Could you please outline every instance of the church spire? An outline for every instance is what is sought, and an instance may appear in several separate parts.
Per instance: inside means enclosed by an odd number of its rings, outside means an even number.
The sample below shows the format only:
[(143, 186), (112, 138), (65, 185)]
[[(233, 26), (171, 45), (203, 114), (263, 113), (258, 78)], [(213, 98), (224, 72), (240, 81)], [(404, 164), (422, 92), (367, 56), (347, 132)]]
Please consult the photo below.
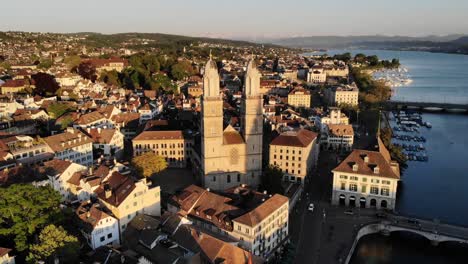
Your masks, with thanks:
[(256, 66), (255, 60), (252, 52), (252, 57), (248, 63), (246, 72), (245, 77), (245, 89), (244, 94), (247, 96), (252, 96), (259, 95), (259, 89), (260, 79), (261, 75)]
[(210, 49), (210, 57), (206, 64), (204, 69), (203, 82), (203, 93), (204, 97), (210, 97), (219, 96), (220, 92), (220, 81), (218, 73), (216, 62), (212, 60), (212, 55)]

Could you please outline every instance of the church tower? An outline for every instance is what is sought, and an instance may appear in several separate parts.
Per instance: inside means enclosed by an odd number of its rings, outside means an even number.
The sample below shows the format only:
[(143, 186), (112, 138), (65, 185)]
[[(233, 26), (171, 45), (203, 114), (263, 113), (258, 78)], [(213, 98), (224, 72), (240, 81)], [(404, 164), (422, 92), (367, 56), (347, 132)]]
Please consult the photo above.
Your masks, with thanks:
[[(223, 102), (222, 97), (220, 94), (220, 81), (216, 64), (212, 59), (210, 54), (210, 58), (204, 67), (203, 86), (201, 121), (202, 153), (201, 162), (204, 176), (221, 170), (223, 151), (222, 147), (223, 141)], [(202, 177), (204, 182), (205, 178), (206, 177)]]
[(257, 68), (253, 56), (248, 64), (245, 76), (245, 86), (242, 101), (241, 114), (242, 120), (241, 124), (242, 126), (241, 130), (246, 143), (247, 171), (250, 175), (249, 176), (256, 179), (258, 184), (262, 169), (262, 148), (263, 126), (262, 101), (262, 97), (259, 91), (260, 89), (260, 81), (261, 75)]

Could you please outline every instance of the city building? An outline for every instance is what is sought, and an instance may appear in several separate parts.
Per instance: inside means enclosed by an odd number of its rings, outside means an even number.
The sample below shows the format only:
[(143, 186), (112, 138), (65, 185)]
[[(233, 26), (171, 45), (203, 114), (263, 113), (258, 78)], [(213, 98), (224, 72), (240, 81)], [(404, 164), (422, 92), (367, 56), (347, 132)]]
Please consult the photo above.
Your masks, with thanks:
[(393, 210), (395, 206), (397, 191), (397, 187), (400, 177), (399, 165), (394, 161), (390, 160), (390, 155), (383, 145), (383, 143), (380, 151), (355, 150), (332, 171), (333, 175), (333, 183), (332, 204), (337, 205), (344, 205), (352, 207), (386, 209)]
[(34, 85), (29, 84), (26, 80), (20, 79), (16, 80), (8, 80), (0, 86), (1, 90), (1, 94), (14, 94), (22, 91), (26, 89), (27, 88), (34, 88)]
[(200, 168), (201, 180), (204, 187), (221, 190), (244, 183), (253, 186), (257, 186), (260, 180), (262, 165), (262, 139), (263, 129), (262, 98), (259, 92), (260, 76), (253, 59), (248, 64), (245, 76), (245, 85), (243, 97), (241, 103), (241, 128), (239, 132), (230, 125), (223, 127), (223, 99), (220, 93), (220, 80), (216, 63), (210, 58), (205, 67), (203, 79), (203, 90), (201, 117), (201, 128), (202, 146), (199, 160), (201, 164)]
[(92, 139), (77, 129), (72, 128), (68, 128), (65, 132), (44, 138), (45, 141), (50, 148), (55, 153), (55, 157), (59, 159), (65, 160), (69, 160), (82, 165), (88, 166), (93, 163), (93, 143)]
[(326, 89), (325, 92), (326, 97), (329, 104), (333, 106), (348, 105), (353, 106), (357, 106), (358, 104), (359, 91), (356, 85), (354, 83), (351, 85), (338, 86)]
[(9, 254), (12, 250), (12, 249), (0, 247), (0, 264), (15, 264), (15, 258), (14, 256), (10, 256)]
[(312, 169), (316, 167), (319, 152), (319, 148), (317, 140), (317, 133), (305, 129), (301, 129), (297, 131), (288, 131), (282, 133), (272, 140), (270, 144), (269, 163), (273, 166), (278, 166), (284, 174), (284, 180), (304, 184), (305, 179)]
[(247, 250), (253, 254), (267, 259), (277, 252), (288, 238), (289, 200), (287, 197), (277, 194), (271, 195), (254, 191), (244, 185), (230, 188), (222, 193), (217, 192), (215, 193), (197, 186), (191, 185), (178, 194), (172, 197), (168, 205), (168, 211), (178, 214), (191, 221), (194, 226), (203, 228), (210, 231), (214, 236), (222, 240), (233, 239), (238, 243), (239, 247)]
[(12, 155), (17, 162), (21, 164), (28, 165), (39, 164), (45, 161), (53, 159), (54, 155), (53, 151), (49, 147), (43, 138), (38, 137), (34, 138), (29, 136), (23, 135), (16, 136), (8, 137), (0, 140), (0, 150), (8, 152)]
[(114, 172), (101, 182), (100, 185), (95, 192), (100, 204), (109, 210), (116, 219), (118, 220), (120, 233), (124, 231), (127, 225), (138, 213), (159, 216), (161, 215), (160, 192), (160, 186), (153, 186), (150, 181), (145, 178), (139, 180), (135, 180), (131, 177), (118, 172)]
[(354, 142), (354, 131), (352, 125), (334, 124), (327, 125), (325, 130), (322, 134), (323, 138), (321, 138), (321, 143), (323, 144), (325, 143), (326, 148), (336, 150), (344, 150), (348, 151), (351, 150)]
[(288, 94), (288, 104), (292, 106), (299, 107), (305, 107), (310, 108), (311, 102), (311, 96), (310, 91), (307, 90), (303, 88), (297, 88), (293, 90)]
[(151, 151), (157, 155), (163, 156), (166, 160), (168, 164), (168, 167), (172, 167), (185, 168), (191, 161), (193, 139), (187, 135), (184, 135), (183, 131), (144, 131), (135, 137), (132, 141), (134, 156), (138, 156), (148, 151)]
[(323, 132), (327, 131), (326, 130), (328, 125), (332, 124), (333, 125), (348, 125), (349, 123), (349, 118), (343, 113), (342, 113), (340, 108), (336, 107), (329, 107), (329, 113), (325, 116), (319, 116), (315, 119), (315, 123), (316, 127), (320, 129)]
[(71, 191), (70, 183), (68, 182), (74, 173), (87, 170), (87, 167), (79, 164), (68, 161), (57, 159), (53, 159), (53, 160), (45, 162), (43, 166), (44, 171), (47, 176), (49, 180), (50, 185), (62, 196), (62, 200), (70, 202), (74, 200), (75, 196)]
[(90, 201), (82, 202), (76, 211), (77, 218), (78, 216), (80, 230), (88, 245), (94, 250), (102, 246), (109, 245), (116, 245), (120, 244), (119, 227), (118, 220), (106, 212), (106, 209), (101, 207), (98, 203), (91, 203)]
[(121, 72), (124, 68), (128, 66), (128, 62), (126, 59), (116, 58), (102, 59), (98, 59), (94, 58), (96, 59), (90, 59), (86, 61), (89, 62), (93, 65), (94, 65), (96, 69), (96, 73), (99, 74), (103, 71), (110, 71), (114, 70), (118, 72)]
[(87, 128), (86, 132), (91, 138), (93, 142), (93, 147), (97, 155), (109, 159), (117, 158), (118, 159), (122, 158), (124, 153), (124, 135), (118, 129), (110, 128)]
[(326, 82), (327, 76), (323, 67), (319, 66), (315, 66), (311, 68), (310, 68), (307, 75), (307, 82), (317, 84), (322, 84)]

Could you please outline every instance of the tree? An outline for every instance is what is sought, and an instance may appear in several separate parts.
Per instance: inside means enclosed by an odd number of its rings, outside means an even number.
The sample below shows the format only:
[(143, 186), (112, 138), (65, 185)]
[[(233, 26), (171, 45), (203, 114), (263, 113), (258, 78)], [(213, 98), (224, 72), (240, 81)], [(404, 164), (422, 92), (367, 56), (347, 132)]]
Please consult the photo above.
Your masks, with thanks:
[(81, 63), (80, 63), (77, 68), (77, 73), (82, 77), (86, 79), (88, 79), (94, 82), (95, 81), (97, 77), (96, 73), (96, 69), (94, 65), (90, 62), (89, 61)]
[(158, 173), (166, 169), (167, 167), (167, 162), (164, 157), (157, 155), (150, 151), (146, 152), (139, 156), (137, 156), (132, 159), (132, 163), (133, 165), (137, 170), (140, 175), (144, 177), (151, 177), (154, 173)]
[(45, 59), (45, 60), (40, 61), (40, 63), (36, 66), (40, 69), (48, 69), (53, 65), (53, 61), (49, 59)]
[(32, 78), (35, 82), (35, 93), (36, 93), (42, 96), (46, 96), (55, 95), (57, 91), (60, 87), (58, 83), (56, 81), (54, 76), (43, 72), (38, 73), (31, 76)]
[(77, 68), (81, 62), (81, 58), (77, 55), (71, 55), (73, 56), (69, 56), (64, 59), (64, 62), (70, 70)]
[(261, 180), (261, 185), (260, 190), (265, 190), (269, 192), (270, 193), (277, 193), (281, 194), (284, 192), (282, 184), (283, 174), (282, 170), (277, 166), (275, 166), (269, 165), (263, 172)]
[(194, 70), (190, 62), (188, 61), (181, 61), (171, 66), (171, 74), (174, 79), (178, 80), (182, 80), (194, 74)]
[(59, 207), (61, 198), (60, 194), (48, 186), (44, 187), (36, 187), (30, 184), (15, 184), (5, 188), (0, 188), (0, 241), (6, 241), (12, 239), (15, 245), (15, 249), (20, 252), (26, 250), (31, 239), (39, 229), (51, 223), (58, 221), (62, 218), (61, 212)]
[(46, 226), (39, 234), (39, 242), (30, 246), (30, 252), (27, 258), (28, 262), (36, 263), (39, 261), (44, 261), (47, 263), (54, 263), (55, 258), (57, 258), (68, 263), (74, 262), (78, 259), (79, 247), (78, 239), (72, 235), (69, 235), (64, 228), (60, 226), (56, 227), (54, 224)]
[(115, 70), (109, 71), (105, 71), (104, 69), (101, 74), (99, 80), (104, 82), (107, 84), (111, 85), (120, 86), (119, 73)]
[(49, 107), (48, 106), (47, 111), (50, 116), (50, 117), (55, 119), (59, 117), (65, 113), (74, 109), (67, 103), (64, 103), (57, 102), (50, 104)]

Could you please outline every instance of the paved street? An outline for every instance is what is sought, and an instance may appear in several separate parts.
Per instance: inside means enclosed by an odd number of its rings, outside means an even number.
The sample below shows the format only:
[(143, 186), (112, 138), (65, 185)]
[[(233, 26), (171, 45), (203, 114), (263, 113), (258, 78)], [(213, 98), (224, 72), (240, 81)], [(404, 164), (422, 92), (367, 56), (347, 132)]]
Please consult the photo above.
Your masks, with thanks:
[[(340, 263), (340, 258), (346, 257), (349, 250), (348, 248), (353, 242), (355, 233), (361, 224), (366, 223), (372, 220), (375, 213), (375, 210), (366, 210), (362, 211), (355, 208), (355, 215), (347, 215), (343, 212), (348, 209), (344, 207), (335, 207), (330, 205), (332, 182), (331, 170), (336, 166), (337, 158), (336, 154), (327, 152), (322, 152), (319, 161), (319, 172), (310, 176), (311, 181), (306, 184), (302, 199), (296, 206), (290, 217), (290, 232), (292, 240), (295, 245), (297, 250), (295, 263)], [(315, 207), (313, 212), (306, 210), (311, 202)]]

